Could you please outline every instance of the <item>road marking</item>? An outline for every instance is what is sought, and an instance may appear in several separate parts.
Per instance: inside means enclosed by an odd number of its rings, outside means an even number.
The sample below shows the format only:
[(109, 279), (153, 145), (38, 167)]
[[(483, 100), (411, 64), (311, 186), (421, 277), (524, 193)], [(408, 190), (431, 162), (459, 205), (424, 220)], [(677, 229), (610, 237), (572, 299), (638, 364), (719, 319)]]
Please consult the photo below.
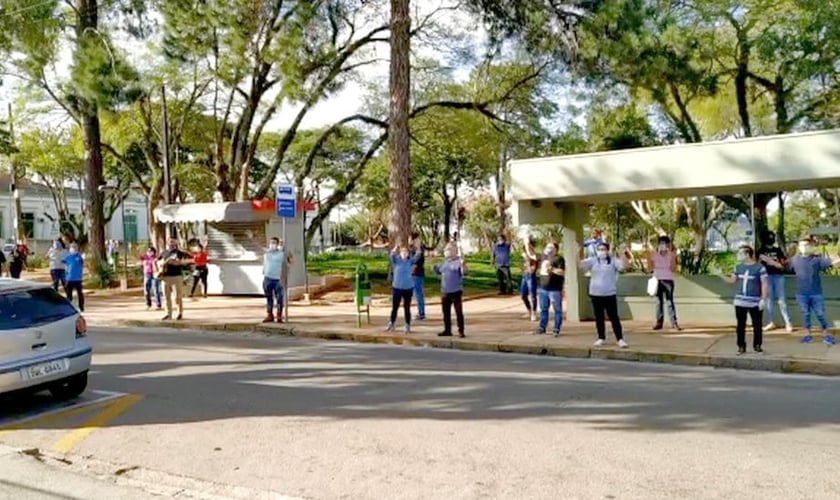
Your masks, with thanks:
[(98, 407), (103, 406), (109, 402), (127, 395), (126, 393), (103, 391), (89, 391), (92, 393), (101, 396), (92, 400), (78, 400), (73, 402), (63, 403), (61, 407), (56, 408), (51, 404), (46, 411), (37, 410), (29, 412), (20, 417), (12, 417), (0, 420), (0, 436), (13, 431), (28, 428), (35, 425), (51, 422), (61, 419), (77, 415)]
[(56, 453), (66, 454), (70, 451), (80, 442), (97, 429), (106, 425), (111, 421), (124, 413), (135, 404), (142, 399), (141, 395), (133, 394), (129, 394), (118, 399), (107, 406), (104, 411), (92, 417), (83, 423), (82, 426), (72, 431), (66, 435), (52, 447), (52, 451)]

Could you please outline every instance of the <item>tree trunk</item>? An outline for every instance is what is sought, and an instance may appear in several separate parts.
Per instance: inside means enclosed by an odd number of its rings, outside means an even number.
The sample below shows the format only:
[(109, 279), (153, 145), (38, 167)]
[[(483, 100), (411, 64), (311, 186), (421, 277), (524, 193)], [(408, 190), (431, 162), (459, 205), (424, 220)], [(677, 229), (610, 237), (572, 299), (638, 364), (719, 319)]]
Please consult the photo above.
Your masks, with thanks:
[(747, 83), (749, 71), (750, 46), (745, 34), (739, 30), (738, 37), (738, 54), (737, 67), (735, 79), (737, 106), (743, 132), (746, 137), (752, 137), (752, 132), (749, 113), (747, 90)]
[(410, 204), (411, 172), (409, 142), (409, 125), (410, 57), (410, 23), (409, 0), (391, 0), (390, 79), (390, 113), (388, 141), (391, 160), (389, 236), (393, 244), (398, 241), (407, 245), (411, 222)]
[(449, 241), (451, 232), (450, 233), (454, 204), (454, 198), (450, 198), (448, 195), (446, 186), (444, 186), (442, 195), (444, 212), (443, 231), (444, 241)]
[(777, 233), (777, 240), (781, 248), (784, 249), (786, 248), (785, 221), (785, 207), (784, 192), (778, 193), (779, 207), (779, 214), (776, 231)]
[(500, 235), (507, 235), (507, 224), (506, 209), (507, 202), (506, 195), (505, 176), (507, 165), (507, 148), (503, 145), (500, 153), (499, 164), (497, 168), (495, 177), (497, 193), (497, 207), (498, 227)]

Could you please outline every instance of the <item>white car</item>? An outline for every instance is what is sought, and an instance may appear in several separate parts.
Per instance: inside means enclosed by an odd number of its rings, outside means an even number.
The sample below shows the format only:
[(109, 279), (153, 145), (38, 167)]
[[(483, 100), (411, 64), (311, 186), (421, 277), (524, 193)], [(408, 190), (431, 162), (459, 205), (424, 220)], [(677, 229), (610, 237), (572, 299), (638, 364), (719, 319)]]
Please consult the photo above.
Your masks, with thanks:
[(0, 278), (0, 395), (12, 392), (37, 392), (48, 389), (57, 399), (71, 399), (83, 393), (87, 386), (88, 372), (91, 364), (92, 348), (86, 334), (86, 322), (74, 306), (47, 284), (4, 278)]

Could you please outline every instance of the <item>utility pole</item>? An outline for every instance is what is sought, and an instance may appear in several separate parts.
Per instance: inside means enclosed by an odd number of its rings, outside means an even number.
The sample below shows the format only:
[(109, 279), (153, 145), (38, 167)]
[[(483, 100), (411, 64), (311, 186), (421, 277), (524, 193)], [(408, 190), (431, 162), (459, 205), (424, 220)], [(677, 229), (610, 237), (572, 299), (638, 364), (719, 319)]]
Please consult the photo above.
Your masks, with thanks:
[[(10, 190), (12, 198), (12, 216), (13, 234), (15, 240), (24, 240), (26, 235), (22, 233), (22, 226), (21, 221), (22, 213), (22, 209), (20, 197), (19, 175), (17, 166), (14, 160), (10, 158), (10, 171), (11, 175)], [(15, 143), (14, 123), (12, 111), (12, 104), (8, 102), (9, 139), (12, 147)]]
[[(164, 179), (165, 199), (167, 205), (172, 204), (171, 173), (171, 166), (170, 162), (171, 156), (169, 148), (170, 144), (166, 96), (165, 84), (161, 86), (162, 100), (162, 142)], [(166, 234), (167, 238), (176, 237), (175, 230), (175, 226), (171, 223), (166, 223)]]

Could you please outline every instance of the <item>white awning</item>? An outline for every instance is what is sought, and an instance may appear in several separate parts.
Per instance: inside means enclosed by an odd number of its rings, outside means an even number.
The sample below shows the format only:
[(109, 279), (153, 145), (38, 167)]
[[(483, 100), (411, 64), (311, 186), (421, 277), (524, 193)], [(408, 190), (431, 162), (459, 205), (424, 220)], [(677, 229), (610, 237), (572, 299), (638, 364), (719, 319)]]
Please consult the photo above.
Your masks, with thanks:
[(198, 203), (162, 205), (154, 210), (154, 215), (157, 222), (164, 223), (211, 222), (244, 222), (265, 221), (271, 218), (275, 213), (270, 210), (255, 210), (250, 202), (225, 202), (223, 203)]

